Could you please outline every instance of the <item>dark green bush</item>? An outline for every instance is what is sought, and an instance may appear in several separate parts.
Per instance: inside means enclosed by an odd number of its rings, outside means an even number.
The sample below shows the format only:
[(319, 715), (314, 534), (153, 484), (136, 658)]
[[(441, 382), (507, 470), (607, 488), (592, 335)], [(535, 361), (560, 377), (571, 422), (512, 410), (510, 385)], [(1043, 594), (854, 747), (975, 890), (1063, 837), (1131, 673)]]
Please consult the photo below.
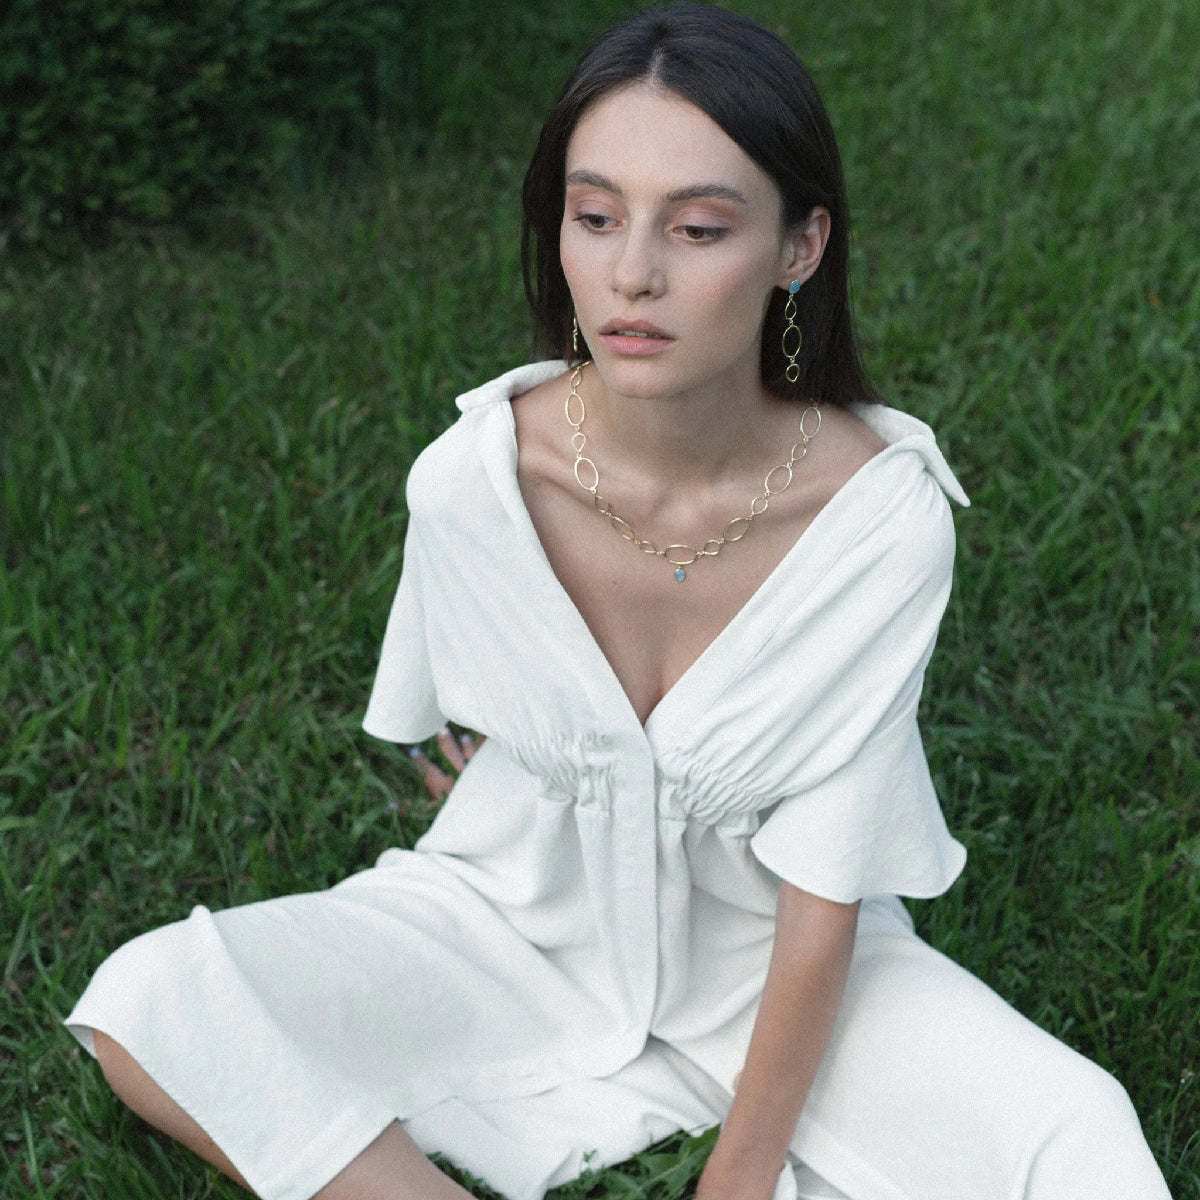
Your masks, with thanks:
[(421, 0), (201, 0), (183, 5), (169, 0), (12, 0), (0, 20), (0, 236), (37, 241), (56, 227), (100, 226), (115, 218), (136, 223), (171, 220), (226, 186), (274, 172), (308, 138), (319, 137), (327, 144), (358, 140), (390, 109), (415, 122), (423, 117), (419, 70)]

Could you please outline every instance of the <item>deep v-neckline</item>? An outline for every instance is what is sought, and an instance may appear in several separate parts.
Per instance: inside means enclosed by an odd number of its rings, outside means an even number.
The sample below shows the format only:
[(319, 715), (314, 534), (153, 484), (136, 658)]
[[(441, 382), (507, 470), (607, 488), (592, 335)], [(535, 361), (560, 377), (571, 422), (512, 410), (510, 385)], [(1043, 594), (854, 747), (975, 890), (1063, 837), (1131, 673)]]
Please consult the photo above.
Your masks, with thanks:
[[(860, 467), (832, 496), (750, 597), (663, 695), (642, 723), (621, 681), (575, 603), (554, 572), (519, 489), (516, 429), (510, 401), (528, 390), (565, 373), (569, 366), (560, 360), (532, 363), (512, 370), (457, 398), (458, 408), (482, 421), (479, 448), (483, 467), (493, 489), (537, 571), (545, 573), (539, 593), (545, 602), (556, 605), (585, 652), (597, 665), (596, 680), (603, 688), (596, 700), (614, 704), (653, 745), (664, 746), (685, 735), (689, 725), (770, 639), (787, 613), (771, 614), (759, 636), (733, 652), (728, 649), (742, 627), (767, 606), (780, 587), (780, 580), (802, 560), (812, 568), (797, 574), (803, 587), (814, 585), (848, 538), (817, 540), (819, 532), (840, 516), (844, 507), (900, 454), (915, 453), (946, 495), (965, 507), (970, 502), (941, 453), (929, 425), (907, 414), (878, 404), (855, 404), (848, 407), (885, 443), (885, 448)], [(886, 477), (879, 484), (886, 491)]]
[[(669, 714), (685, 699), (693, 680), (712, 672), (730, 644), (738, 644), (737, 631), (749, 622), (801, 554), (814, 528), (825, 523), (831, 508), (847, 493), (847, 489), (880, 457), (887, 457), (887, 447), (868, 460), (839, 487), (809, 522), (751, 594), (658, 699), (643, 721), (639, 716), (630, 694), (569, 591), (555, 572), (521, 492), (519, 480), (519, 448), (510, 396), (503, 405), (502, 428), (497, 431), (502, 440), (495, 453), (485, 455), (485, 464), (497, 492), (540, 570), (547, 574), (550, 593), (555, 596), (579, 638), (593, 657), (633, 722), (652, 740), (656, 731), (669, 722)], [(772, 631), (764, 628), (763, 637), (745, 649), (736, 659), (748, 660)]]

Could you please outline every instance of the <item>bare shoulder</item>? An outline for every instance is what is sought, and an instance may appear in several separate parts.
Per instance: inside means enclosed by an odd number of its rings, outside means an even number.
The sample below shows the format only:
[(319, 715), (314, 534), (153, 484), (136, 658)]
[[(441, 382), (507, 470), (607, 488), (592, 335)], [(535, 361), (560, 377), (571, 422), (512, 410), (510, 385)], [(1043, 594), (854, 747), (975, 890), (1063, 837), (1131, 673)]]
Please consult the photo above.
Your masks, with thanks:
[(885, 448), (886, 444), (862, 421), (847, 409), (832, 404), (821, 407), (821, 426), (819, 435), (810, 444), (808, 458), (821, 503), (828, 500), (862, 467)]
[(512, 406), (518, 420), (527, 419), (539, 415), (543, 416), (551, 409), (556, 408), (561, 409), (564, 398), (569, 390), (568, 375), (566, 371), (512, 397)]
[(569, 442), (569, 430), (563, 411), (563, 405), (569, 390), (568, 378), (565, 372), (512, 398), (511, 404), (516, 430), (519, 455), (519, 473), (524, 483), (554, 475), (556, 467), (562, 462)]

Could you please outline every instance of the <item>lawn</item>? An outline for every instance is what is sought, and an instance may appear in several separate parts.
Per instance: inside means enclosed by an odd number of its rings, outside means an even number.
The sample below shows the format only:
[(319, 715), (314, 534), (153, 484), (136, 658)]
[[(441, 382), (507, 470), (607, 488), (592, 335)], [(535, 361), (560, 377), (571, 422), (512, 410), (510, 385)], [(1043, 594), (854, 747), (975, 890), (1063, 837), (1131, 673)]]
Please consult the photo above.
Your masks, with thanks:
[[(68, 259), (10, 250), (0, 267), (0, 946), (6, 953), (0, 1003), (0, 1194), (50, 1198), (242, 1195), (122, 1111), (59, 1022), (107, 951), (139, 931), (187, 913), (328, 885), (419, 835), (433, 812), (403, 754), (358, 729), (401, 556), (404, 474), (417, 451), (452, 419), (454, 395), (529, 356), (516, 241), (520, 179), (540, 118), (576, 50), (624, 7), (608, 0), (582, 8), (498, 0), (482, 25), (465, 4), (446, 30), (441, 120), (415, 153), (403, 129), (383, 135), (372, 162), (295, 172), (266, 197), (230, 199), (199, 232), (135, 229)], [(868, 366), (888, 401), (931, 422), (974, 502), (960, 515), (956, 586), (926, 687), (923, 730), (949, 823), (971, 852), (966, 874), (945, 897), (913, 906), (922, 932), (1039, 1023), (1112, 1070), (1128, 1087), (1175, 1197), (1200, 1200), (1200, 417), (1200, 7), (1182, 0), (1012, 0), (799, 6), (792, 0), (743, 0), (735, 6), (785, 33), (823, 87), (842, 141), (854, 214), (854, 288)], [(679, 1196), (698, 1171), (708, 1142), (680, 1139), (570, 1190), (597, 1196)]]

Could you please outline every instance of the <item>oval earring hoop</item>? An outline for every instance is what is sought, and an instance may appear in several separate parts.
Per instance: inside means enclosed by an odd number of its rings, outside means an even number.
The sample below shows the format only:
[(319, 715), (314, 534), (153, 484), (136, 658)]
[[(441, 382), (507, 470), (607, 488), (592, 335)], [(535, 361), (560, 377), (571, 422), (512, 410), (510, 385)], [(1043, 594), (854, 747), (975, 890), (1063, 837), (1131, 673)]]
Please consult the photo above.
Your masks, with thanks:
[(793, 280), (788, 289), (788, 298), (785, 306), (784, 313), (787, 322), (782, 337), (782, 352), (788, 363), (784, 375), (789, 383), (796, 383), (801, 375), (797, 360), (803, 341), (802, 331), (795, 321), (797, 310), (795, 299), (801, 285), (799, 280)]
[(571, 335), (573, 355), (577, 357), (579, 349), (579, 328), (577, 315), (573, 313), (572, 320), (572, 335)]

